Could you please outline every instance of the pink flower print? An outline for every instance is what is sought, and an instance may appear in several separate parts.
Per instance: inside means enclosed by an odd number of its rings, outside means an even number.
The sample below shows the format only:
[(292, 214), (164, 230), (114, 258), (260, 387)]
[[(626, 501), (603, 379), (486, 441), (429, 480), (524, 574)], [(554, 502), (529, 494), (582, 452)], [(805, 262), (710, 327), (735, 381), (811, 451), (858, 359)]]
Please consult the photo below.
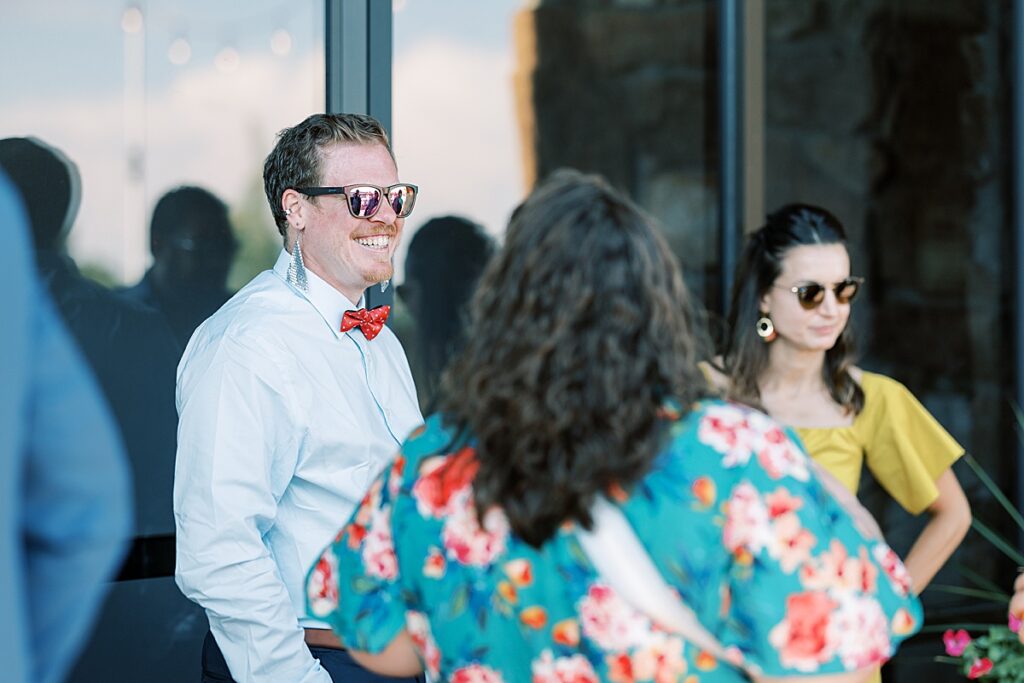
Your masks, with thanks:
[(752, 454), (752, 434), (747, 421), (748, 412), (736, 406), (730, 405), (713, 405), (705, 411), (698, 428), (698, 439), (723, 455), (722, 466), (729, 467), (742, 466), (748, 462)]
[(453, 500), (457, 495), (469, 489), (479, 467), (474, 450), (470, 448), (465, 448), (447, 457), (440, 465), (431, 467), (430, 472), (422, 474), (413, 486), (412, 495), (416, 502), (420, 514), (426, 517), (441, 518), (450, 513)]
[(359, 548), (364, 541), (372, 516), (380, 501), (380, 495), (382, 487), (381, 479), (376, 479), (370, 487), (358, 507), (351, 523), (344, 527), (340, 535), (334, 540), (339, 541), (343, 535), (347, 535), (347, 544), (350, 549), (355, 550)]
[(578, 608), (582, 633), (605, 651), (625, 650), (643, 644), (648, 637), (651, 626), (650, 621), (621, 599), (608, 585), (596, 583), (590, 587), (586, 596), (579, 601)]
[(817, 541), (814, 535), (801, 525), (799, 516), (792, 511), (778, 517), (772, 524), (774, 539), (770, 548), (770, 556), (778, 560), (780, 567), (784, 573), (790, 574), (810, 558), (811, 552)]
[(446, 560), (439, 548), (431, 547), (424, 562), (423, 571), (423, 575), (428, 578), (440, 578), (444, 576), (446, 569)]
[(307, 582), (307, 595), (313, 616), (325, 617), (335, 610), (338, 605), (337, 557), (329, 547), (319, 558), (312, 571)]
[(600, 679), (588, 660), (583, 655), (577, 654), (565, 657), (554, 657), (551, 650), (544, 650), (539, 657), (531, 663), (532, 683), (599, 683)]
[(905, 636), (911, 634), (915, 629), (917, 625), (916, 621), (907, 609), (901, 607), (894, 615), (892, 620), (891, 627), (893, 634), (900, 636)]
[(449, 505), (450, 509), (442, 530), (442, 542), (449, 557), (462, 564), (483, 567), (490, 564), (505, 551), (510, 529), (507, 519), (502, 511), (495, 507), (484, 514), (482, 529), (479, 523), (469, 488), (452, 497)]
[(361, 554), (366, 575), (390, 581), (394, 580), (398, 574), (397, 556), (395, 555), (390, 522), (391, 506), (384, 506), (375, 510), (371, 523), (361, 550)]
[(460, 668), (453, 672), (450, 683), (503, 683), (503, 679), (500, 673), (488, 667), (475, 663), (468, 666)]
[(440, 665), (441, 653), (432, 635), (429, 622), (425, 614), (415, 611), (406, 611), (406, 628), (429, 673), (435, 678), (440, 677)]
[(764, 498), (768, 508), (770, 517), (774, 519), (791, 512), (795, 512), (801, 509), (804, 501), (800, 498), (791, 494), (787, 488), (780, 486), (774, 492), (766, 494)]
[(872, 592), (876, 590), (877, 571), (862, 547), (859, 557), (850, 556), (845, 546), (837, 540), (833, 540), (830, 544), (829, 550), (811, 558), (801, 569), (801, 581), (804, 587), (812, 590), (861, 591)]
[(656, 683), (675, 683), (687, 669), (687, 664), (683, 655), (684, 644), (681, 638), (661, 632), (655, 632), (647, 643), (632, 653), (633, 672), (637, 680), (646, 681), (650, 680)]
[(893, 550), (883, 543), (878, 543), (872, 549), (872, 555), (889, 580), (890, 584), (896, 593), (902, 597), (907, 596), (912, 589), (912, 580), (901, 559)]
[(838, 605), (823, 592), (814, 591), (790, 595), (787, 600), (785, 617), (769, 632), (769, 641), (780, 653), (780, 660), (783, 666), (794, 668), (802, 672), (813, 672), (833, 657), (837, 646), (835, 629), (831, 628), (832, 614)]
[(726, 505), (726, 518), (723, 529), (723, 543), (729, 551), (735, 553), (740, 550), (746, 550), (753, 554), (757, 554), (773, 541), (773, 534), (769, 521), (768, 509), (761, 498), (757, 489), (748, 482), (743, 482), (735, 487)]
[(636, 683), (636, 678), (634, 674), (632, 661), (629, 655), (624, 652), (621, 652), (606, 656), (606, 663), (608, 670), (608, 678), (611, 683)]
[(809, 470), (807, 462), (807, 456), (794, 445), (780, 428), (775, 426), (763, 433), (760, 442), (757, 446), (757, 457), (759, 463), (770, 478), (777, 479), (789, 477), (806, 482), (809, 478)]
[(533, 581), (533, 571), (531, 562), (529, 560), (520, 558), (509, 561), (502, 566), (505, 573), (516, 587), (522, 588), (531, 585)]
[(840, 601), (839, 608), (833, 615), (830, 627), (835, 632), (834, 639), (838, 643), (837, 652), (847, 669), (863, 668), (875, 664), (879, 665), (888, 659), (892, 651), (888, 620), (881, 607), (874, 598), (854, 595), (846, 595)]
[(962, 629), (955, 631), (949, 629), (944, 632), (943, 637), (943, 641), (945, 648), (947, 654), (951, 656), (961, 656), (971, 641), (970, 635), (966, 631)]
[(388, 480), (388, 490), (392, 500), (397, 496), (403, 481), (403, 477), (406, 461), (403, 455), (400, 452), (395, 458), (392, 463)]

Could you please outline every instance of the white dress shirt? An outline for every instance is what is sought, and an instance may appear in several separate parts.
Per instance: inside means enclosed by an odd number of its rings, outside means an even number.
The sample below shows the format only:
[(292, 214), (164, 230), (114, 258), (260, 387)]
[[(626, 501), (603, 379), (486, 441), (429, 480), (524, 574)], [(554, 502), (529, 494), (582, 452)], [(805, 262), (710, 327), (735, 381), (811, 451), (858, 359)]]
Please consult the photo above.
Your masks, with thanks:
[(177, 535), (176, 581), (183, 593), (206, 609), (212, 631), (235, 680), (249, 682), (329, 683), (330, 677), (309, 654), (301, 626), (329, 628), (305, 613), (304, 584), (309, 568), (359, 502), (370, 483), (412, 430), (422, 423), (411, 373), (400, 343), (388, 327), (369, 342), (358, 327), (344, 334), (338, 330), (344, 310), (359, 307), (307, 269), (308, 293), (299, 292), (285, 281), (290, 255), (283, 251), (272, 270), (259, 274), (194, 333), (177, 370), (177, 405), (180, 418), (174, 488), (174, 512)]

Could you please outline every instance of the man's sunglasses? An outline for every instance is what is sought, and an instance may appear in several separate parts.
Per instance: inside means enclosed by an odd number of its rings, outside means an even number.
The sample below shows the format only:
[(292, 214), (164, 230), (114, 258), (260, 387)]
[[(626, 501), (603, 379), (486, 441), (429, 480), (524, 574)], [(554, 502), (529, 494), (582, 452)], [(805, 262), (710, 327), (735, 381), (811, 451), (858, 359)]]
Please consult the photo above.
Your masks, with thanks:
[(401, 183), (386, 187), (364, 184), (358, 184), (341, 187), (297, 187), (293, 189), (309, 197), (328, 195), (341, 195), (345, 197), (348, 208), (352, 216), (358, 218), (369, 218), (375, 215), (382, 205), (382, 198), (385, 197), (398, 218), (403, 218), (410, 215), (415, 205), (418, 189), (416, 185)]
[(843, 304), (849, 304), (854, 300), (865, 278), (851, 276), (831, 285), (827, 285), (815, 282), (809, 282), (789, 288), (781, 287), (795, 293), (800, 304), (805, 310), (812, 310), (816, 308), (824, 301), (826, 289), (832, 289), (838, 303)]

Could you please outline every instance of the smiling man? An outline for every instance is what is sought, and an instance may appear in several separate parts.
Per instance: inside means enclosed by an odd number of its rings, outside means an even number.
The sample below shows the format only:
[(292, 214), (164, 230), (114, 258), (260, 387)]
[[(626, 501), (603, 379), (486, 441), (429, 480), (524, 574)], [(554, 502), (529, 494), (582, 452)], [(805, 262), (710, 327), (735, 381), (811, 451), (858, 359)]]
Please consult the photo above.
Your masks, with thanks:
[(263, 168), (266, 194), (285, 247), (272, 270), (259, 274), (194, 333), (178, 369), (177, 401), (180, 418), (174, 492), (177, 539), (177, 582), (184, 594), (205, 608), (211, 626), (203, 650), (203, 681), (277, 682), (390, 681), (358, 669), (324, 623), (310, 617), (305, 610), (304, 588), (306, 572), (403, 439), (422, 421), (407, 360), (398, 340), (385, 325), (388, 307), (365, 310), (362, 291), (392, 278), (392, 257), (418, 189), (401, 181), (385, 131), (375, 119), (360, 115), (315, 115), (281, 133)]

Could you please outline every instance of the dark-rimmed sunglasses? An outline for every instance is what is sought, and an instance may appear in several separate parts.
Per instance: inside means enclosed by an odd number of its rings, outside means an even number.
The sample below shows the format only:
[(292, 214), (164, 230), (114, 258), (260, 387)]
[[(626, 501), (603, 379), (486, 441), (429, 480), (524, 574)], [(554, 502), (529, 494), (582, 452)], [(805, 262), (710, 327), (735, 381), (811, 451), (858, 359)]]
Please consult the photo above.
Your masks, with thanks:
[(816, 308), (824, 301), (826, 289), (832, 289), (838, 303), (843, 304), (849, 304), (855, 299), (864, 281), (863, 277), (851, 276), (831, 285), (814, 282), (808, 282), (788, 288), (784, 286), (778, 286), (796, 294), (799, 303), (806, 310), (812, 310)]
[(399, 219), (410, 215), (415, 205), (418, 189), (416, 185), (400, 183), (386, 187), (367, 184), (357, 184), (341, 187), (297, 187), (293, 189), (309, 197), (328, 195), (341, 195), (345, 197), (348, 208), (352, 216), (358, 218), (369, 218), (375, 215), (383, 204), (382, 198), (386, 197), (389, 204)]

